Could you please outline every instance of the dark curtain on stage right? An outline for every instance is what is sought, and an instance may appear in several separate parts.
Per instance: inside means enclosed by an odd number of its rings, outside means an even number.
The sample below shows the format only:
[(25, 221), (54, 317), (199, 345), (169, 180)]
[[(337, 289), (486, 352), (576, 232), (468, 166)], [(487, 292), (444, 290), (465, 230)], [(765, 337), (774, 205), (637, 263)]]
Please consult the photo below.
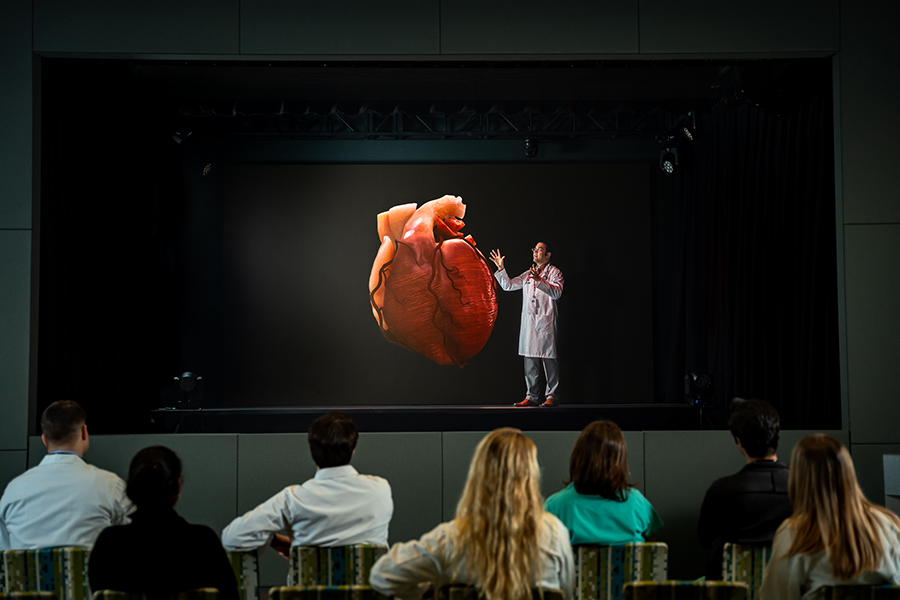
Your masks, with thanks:
[(714, 425), (724, 426), (728, 401), (735, 396), (768, 400), (780, 411), (783, 428), (841, 429), (837, 302), (833, 135), (831, 99), (824, 94), (790, 115), (777, 117), (749, 104), (731, 108), (719, 104), (703, 121), (701, 132), (693, 144), (693, 164), (684, 165), (674, 228), (675, 245), (671, 343), (668, 365), (662, 365), (667, 402), (684, 402), (684, 375), (706, 370), (715, 380)]

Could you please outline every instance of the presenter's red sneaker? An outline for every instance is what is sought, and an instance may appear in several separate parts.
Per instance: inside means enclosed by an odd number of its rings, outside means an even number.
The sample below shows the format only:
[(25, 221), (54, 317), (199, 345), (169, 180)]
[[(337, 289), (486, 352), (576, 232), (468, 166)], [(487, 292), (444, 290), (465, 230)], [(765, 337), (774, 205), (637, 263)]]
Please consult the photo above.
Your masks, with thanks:
[(530, 399), (526, 398), (520, 402), (514, 403), (514, 406), (525, 407), (534, 406), (538, 406), (538, 403)]
[(542, 407), (554, 407), (558, 406), (558, 405), (553, 397), (547, 397), (545, 401), (545, 402), (540, 405)]

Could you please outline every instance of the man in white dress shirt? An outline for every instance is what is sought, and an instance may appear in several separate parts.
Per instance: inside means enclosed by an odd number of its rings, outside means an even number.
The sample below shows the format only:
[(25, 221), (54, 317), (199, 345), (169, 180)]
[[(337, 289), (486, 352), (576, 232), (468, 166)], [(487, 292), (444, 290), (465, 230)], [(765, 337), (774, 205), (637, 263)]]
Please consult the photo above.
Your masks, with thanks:
[(358, 440), (358, 428), (346, 413), (332, 412), (318, 418), (309, 428), (308, 439), (313, 459), (317, 466), (315, 477), (302, 484), (290, 486), (230, 523), (222, 532), (222, 545), (229, 551), (252, 551), (270, 545), (285, 557), (289, 555), (291, 546), (323, 546), (330, 547), (357, 544), (387, 545), (389, 524), (393, 510), (390, 484), (381, 477), (360, 474), (349, 464)]
[(48, 406), (41, 417), (42, 439), (49, 453), (39, 464), (11, 481), (0, 500), (0, 550), (15, 549), (30, 549), (55, 546), (92, 546), (103, 529), (111, 525), (125, 524), (133, 507), (125, 493), (125, 483), (117, 475), (87, 464), (83, 457), (90, 445), (85, 413), (77, 403), (72, 401), (57, 401)]

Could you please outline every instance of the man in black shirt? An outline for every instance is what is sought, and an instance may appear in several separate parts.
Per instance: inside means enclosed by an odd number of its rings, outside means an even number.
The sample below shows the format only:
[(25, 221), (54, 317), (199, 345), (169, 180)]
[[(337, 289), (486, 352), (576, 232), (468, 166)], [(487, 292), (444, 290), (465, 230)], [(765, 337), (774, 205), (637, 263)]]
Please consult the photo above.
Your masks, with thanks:
[(765, 401), (736, 398), (732, 401), (729, 427), (738, 447), (748, 464), (735, 474), (716, 480), (708, 489), (701, 508), (698, 529), (700, 544), (713, 550), (706, 566), (706, 579), (721, 580), (722, 549), (727, 542), (760, 546), (771, 545), (775, 531), (785, 519), (793, 513), (788, 497), (788, 467), (777, 459), (776, 453), (779, 437), (780, 423), (777, 411)]

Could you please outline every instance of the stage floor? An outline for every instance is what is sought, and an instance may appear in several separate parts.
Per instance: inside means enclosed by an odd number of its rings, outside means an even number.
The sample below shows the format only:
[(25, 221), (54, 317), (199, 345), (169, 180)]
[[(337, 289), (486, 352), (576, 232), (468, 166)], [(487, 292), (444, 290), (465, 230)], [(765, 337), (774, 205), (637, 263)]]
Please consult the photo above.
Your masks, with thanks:
[(328, 406), (200, 409), (194, 410), (161, 409), (150, 412), (159, 429), (169, 433), (271, 433), (306, 432), (312, 421), (326, 412), (342, 411), (351, 415), (362, 432), (445, 431), (486, 431), (505, 426), (516, 427), (524, 431), (579, 431), (589, 422), (600, 419), (611, 420), (627, 431), (664, 430), (693, 430), (702, 428), (699, 408), (683, 405), (659, 404), (579, 404), (545, 408), (541, 407), (424, 405), (384, 406)]

